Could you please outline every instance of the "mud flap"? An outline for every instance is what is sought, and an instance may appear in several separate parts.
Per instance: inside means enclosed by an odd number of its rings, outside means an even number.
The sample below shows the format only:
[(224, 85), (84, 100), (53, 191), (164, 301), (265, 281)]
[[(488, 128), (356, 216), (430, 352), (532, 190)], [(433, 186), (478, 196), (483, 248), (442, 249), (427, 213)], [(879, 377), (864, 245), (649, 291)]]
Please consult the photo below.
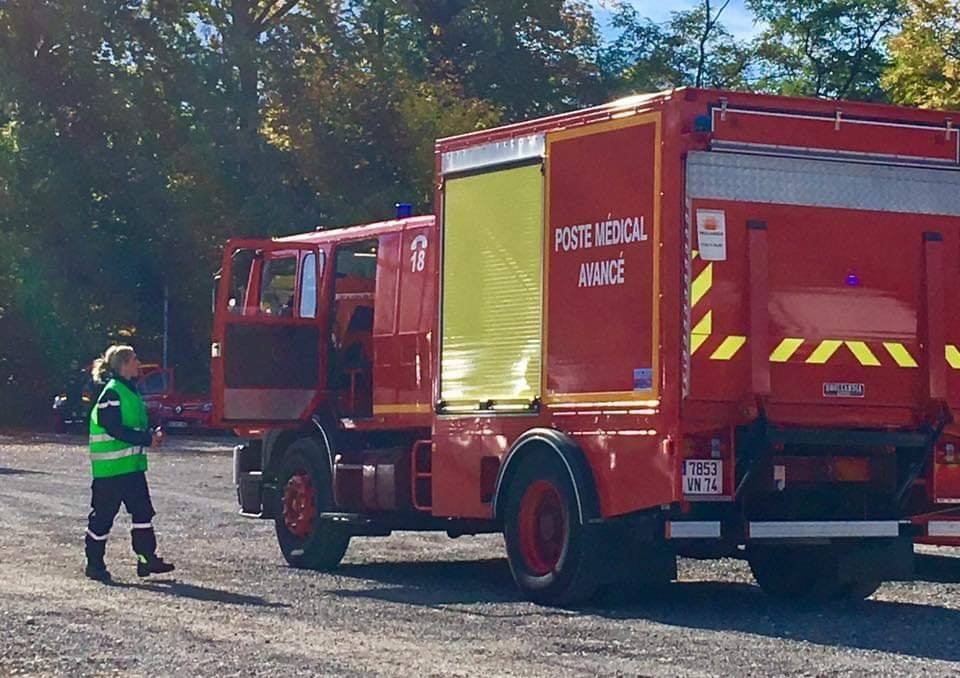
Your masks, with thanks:
[(586, 528), (592, 531), (592, 542), (596, 544), (594, 567), (598, 567), (602, 584), (631, 583), (666, 583), (677, 578), (676, 553), (672, 546), (657, 538), (656, 526), (660, 524), (653, 520), (630, 520), (587, 524)]
[(836, 544), (838, 561), (839, 577), (841, 581), (850, 582), (866, 580), (888, 581), (893, 580), (912, 580), (914, 576), (914, 556), (913, 543), (911, 537), (899, 537), (891, 539), (866, 540)]
[(275, 519), (282, 514), (282, 497), (280, 489), (276, 484), (265, 482), (261, 484), (262, 504), (261, 518), (266, 519)]

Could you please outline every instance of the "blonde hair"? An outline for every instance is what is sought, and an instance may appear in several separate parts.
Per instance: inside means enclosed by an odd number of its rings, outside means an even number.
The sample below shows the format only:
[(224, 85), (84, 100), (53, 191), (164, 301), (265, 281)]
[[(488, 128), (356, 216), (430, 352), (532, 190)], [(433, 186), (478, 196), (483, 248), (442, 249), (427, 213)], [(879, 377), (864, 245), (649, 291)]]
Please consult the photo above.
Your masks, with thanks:
[(103, 355), (95, 360), (91, 371), (93, 378), (97, 383), (102, 384), (106, 383), (111, 377), (119, 374), (121, 367), (129, 361), (134, 356), (135, 352), (131, 346), (127, 345), (112, 345), (106, 349)]

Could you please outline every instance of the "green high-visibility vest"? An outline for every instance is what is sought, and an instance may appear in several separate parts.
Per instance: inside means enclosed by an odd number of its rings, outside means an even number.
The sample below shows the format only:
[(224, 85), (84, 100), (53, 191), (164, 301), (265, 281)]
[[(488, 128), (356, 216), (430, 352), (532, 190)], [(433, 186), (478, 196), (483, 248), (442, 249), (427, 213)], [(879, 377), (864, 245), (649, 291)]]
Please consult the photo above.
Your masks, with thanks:
[(123, 426), (142, 431), (146, 431), (148, 427), (148, 419), (146, 407), (139, 394), (132, 390), (119, 380), (111, 379), (105, 386), (92, 410), (89, 422), (89, 448), (93, 478), (105, 478), (147, 470), (147, 458), (141, 447), (113, 438), (99, 423), (99, 405), (106, 402), (104, 394), (111, 390), (118, 395)]

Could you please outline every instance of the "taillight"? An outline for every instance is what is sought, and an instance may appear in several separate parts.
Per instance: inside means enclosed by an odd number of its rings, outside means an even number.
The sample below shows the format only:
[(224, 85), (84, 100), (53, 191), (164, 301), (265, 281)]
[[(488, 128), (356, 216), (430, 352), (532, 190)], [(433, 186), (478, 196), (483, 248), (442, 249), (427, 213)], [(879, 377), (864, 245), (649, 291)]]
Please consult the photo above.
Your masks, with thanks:
[(700, 459), (725, 459), (730, 456), (731, 446), (730, 430), (724, 430), (703, 434), (696, 434), (684, 437), (684, 457)]
[(960, 441), (947, 438), (941, 438), (936, 447), (936, 463), (943, 464), (960, 464)]

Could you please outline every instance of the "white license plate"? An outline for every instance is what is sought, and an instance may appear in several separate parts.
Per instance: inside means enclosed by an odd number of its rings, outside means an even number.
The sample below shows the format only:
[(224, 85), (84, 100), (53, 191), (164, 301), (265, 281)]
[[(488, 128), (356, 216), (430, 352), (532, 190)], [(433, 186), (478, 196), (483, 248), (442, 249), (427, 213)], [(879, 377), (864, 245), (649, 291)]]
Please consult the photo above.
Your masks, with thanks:
[(722, 461), (710, 459), (711, 460), (685, 460), (683, 470), (683, 491), (685, 495), (719, 495), (723, 493), (723, 486)]
[(171, 428), (185, 428), (189, 425), (184, 421), (168, 421), (167, 426)]

